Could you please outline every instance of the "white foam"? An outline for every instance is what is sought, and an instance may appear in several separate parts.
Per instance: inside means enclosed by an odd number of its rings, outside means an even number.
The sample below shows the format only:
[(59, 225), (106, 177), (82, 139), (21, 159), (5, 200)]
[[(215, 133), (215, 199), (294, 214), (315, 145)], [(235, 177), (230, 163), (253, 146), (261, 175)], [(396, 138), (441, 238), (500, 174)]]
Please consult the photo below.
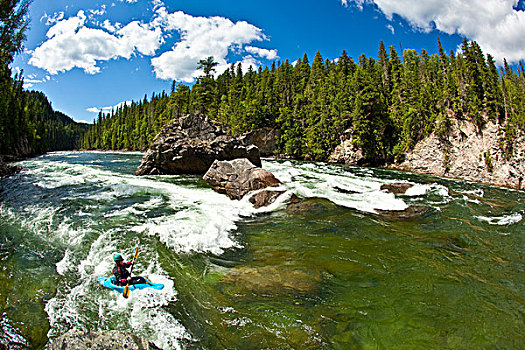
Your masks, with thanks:
[(405, 191), (405, 196), (415, 197), (422, 196), (426, 195), (432, 188), (430, 185), (416, 184), (415, 183), (412, 187), (408, 188), (406, 192)]
[(302, 163), (293, 165), (288, 162), (283, 163), (271, 162), (265, 162), (264, 167), (270, 171), (287, 186), (294, 192), (303, 197), (312, 198), (314, 197), (327, 199), (339, 205), (356, 209), (362, 211), (374, 213), (375, 209), (388, 210), (405, 210), (408, 206), (403, 199), (397, 197), (393, 194), (379, 190), (384, 181), (374, 177), (368, 177), (356, 176), (350, 171), (323, 165), (321, 170), (319, 165)]
[(469, 197), (465, 195), (463, 195), (463, 200), (466, 202), (477, 204), (481, 204), (481, 202), (477, 199), (472, 199)]
[[(60, 286), (56, 296), (47, 302), (45, 308), (51, 327), (48, 336), (53, 337), (63, 333), (70, 327), (82, 330), (105, 329), (133, 329), (135, 334), (152, 339), (160, 348), (171, 349), (180, 349), (180, 339), (191, 339), (190, 335), (180, 323), (163, 307), (177, 301), (174, 283), (160, 266), (157, 253), (141, 250), (139, 258), (145, 268), (139, 273), (155, 283), (161, 283), (165, 285), (162, 291), (148, 289), (132, 291), (128, 299), (123, 298), (121, 294), (103, 287), (95, 281), (97, 276), (111, 274), (112, 262), (111, 258), (116, 249), (115, 242), (111, 239), (112, 231), (101, 234), (91, 246), (89, 253), (82, 259), (78, 265), (68, 263), (73, 255), (72, 251), (67, 250), (64, 257), (56, 266), (62, 275), (73, 273), (76, 278)], [(98, 318), (88, 317), (89, 313), (85, 309), (98, 310)], [(75, 285), (70, 287), (68, 283)]]
[[(232, 201), (222, 194), (219, 194), (208, 188), (191, 188), (171, 182), (165, 182), (149, 177), (139, 177), (117, 173), (89, 165), (71, 164), (61, 161), (50, 162), (41, 158), (31, 161), (33, 174), (42, 179), (40, 185), (48, 189), (69, 185), (90, 183), (98, 189), (86, 194), (73, 192), (65, 200), (82, 198), (97, 203), (102, 203), (110, 206), (113, 201), (143, 193), (147, 194), (151, 198), (144, 202), (134, 203), (122, 208), (105, 213), (106, 218), (126, 217), (129, 224), (128, 228), (134, 231), (157, 236), (163, 243), (177, 251), (191, 252), (189, 251), (221, 253), (227, 248), (239, 246), (229, 233), (236, 228), (236, 222), (243, 217), (252, 215), (256, 212), (250, 203), (243, 201)], [(77, 242), (86, 234), (81, 230), (71, 230), (66, 219), (57, 234)], [(166, 213), (161, 217), (148, 218), (142, 214), (166, 207), (170, 208), (173, 214)], [(93, 208), (83, 207), (84, 216)], [(37, 208), (41, 215), (46, 214), (42, 208)], [(41, 217), (38, 222), (46, 222)]]
[(513, 214), (502, 216), (493, 217), (479, 216), (474, 216), (478, 219), (493, 225), (498, 225), (502, 226), (515, 224), (521, 221), (522, 221), (523, 217), (521, 213), (513, 213)]
[(469, 194), (479, 197), (484, 197), (484, 193), (483, 189), (474, 189), (476, 190), (464, 191), (459, 191), (460, 193)]
[(71, 264), (67, 263), (71, 260), (71, 254), (70, 250), (66, 250), (63, 259), (56, 263), (56, 270), (58, 274), (63, 276), (66, 272), (70, 270), (70, 268)]

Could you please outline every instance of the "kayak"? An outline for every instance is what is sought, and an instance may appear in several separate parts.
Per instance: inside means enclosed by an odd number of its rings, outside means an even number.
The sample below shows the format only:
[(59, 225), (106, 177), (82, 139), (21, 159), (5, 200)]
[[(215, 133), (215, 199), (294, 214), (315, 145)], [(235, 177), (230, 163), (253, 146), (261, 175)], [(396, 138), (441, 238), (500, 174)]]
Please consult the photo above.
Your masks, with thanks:
[[(109, 288), (118, 292), (123, 293), (125, 286), (120, 286), (115, 284), (115, 277), (108, 277), (102, 276), (97, 279), (99, 283), (105, 287)], [(164, 284), (157, 284), (153, 283), (146, 279), (147, 283), (129, 285), (129, 290), (131, 291), (149, 288), (152, 288), (157, 290), (161, 290), (164, 288)]]

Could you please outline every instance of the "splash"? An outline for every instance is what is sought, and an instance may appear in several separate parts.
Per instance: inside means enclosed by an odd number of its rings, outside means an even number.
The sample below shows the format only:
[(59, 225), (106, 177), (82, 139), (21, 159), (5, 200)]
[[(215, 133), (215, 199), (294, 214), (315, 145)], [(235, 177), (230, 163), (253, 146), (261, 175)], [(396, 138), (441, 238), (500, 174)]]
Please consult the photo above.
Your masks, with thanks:
[(521, 213), (508, 214), (510, 215), (492, 217), (480, 216), (474, 216), (481, 221), (488, 222), (489, 224), (502, 226), (511, 225), (518, 223), (522, 221), (523, 217)]

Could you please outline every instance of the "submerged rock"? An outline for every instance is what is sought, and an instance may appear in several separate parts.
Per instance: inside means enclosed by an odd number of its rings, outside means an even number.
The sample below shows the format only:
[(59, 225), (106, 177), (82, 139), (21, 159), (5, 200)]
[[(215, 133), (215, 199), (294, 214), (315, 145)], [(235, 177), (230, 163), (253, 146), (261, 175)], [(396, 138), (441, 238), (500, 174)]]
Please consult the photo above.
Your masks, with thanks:
[(71, 330), (56, 339), (48, 345), (48, 350), (115, 350), (119, 349), (136, 350), (161, 350), (153, 342), (128, 332), (118, 331), (84, 332)]
[(303, 199), (293, 195), (287, 205), (286, 211), (293, 214), (309, 214), (318, 215), (328, 210), (330, 206), (335, 206), (335, 204), (325, 199), (313, 198)]
[(145, 154), (140, 165), (134, 174), (139, 175), (186, 174), (204, 174), (215, 160), (230, 160), (240, 158), (246, 158), (256, 165), (261, 166), (260, 154), (258, 148), (253, 145), (246, 146), (244, 142), (227, 134), (222, 128), (210, 121), (207, 117), (197, 114), (189, 114), (183, 116), (169, 125), (163, 128)]
[(318, 289), (321, 282), (321, 275), (319, 271), (305, 271), (288, 267), (280, 266), (273, 266), (251, 267), (243, 266), (234, 268), (220, 281), (227, 286), (227, 290), (232, 294), (239, 295), (255, 294), (253, 295), (306, 295), (314, 292)]
[(395, 219), (410, 219), (422, 217), (429, 213), (431, 210), (431, 208), (426, 206), (410, 206), (404, 210), (389, 210), (373, 209), (380, 215), (389, 217)]
[(404, 194), (409, 188), (413, 187), (413, 184), (407, 183), (390, 183), (386, 184), (382, 184), (380, 188), (381, 190), (385, 190), (392, 193), (397, 194)]
[[(230, 199), (239, 200), (250, 192), (267, 188), (280, 186), (282, 183), (270, 172), (254, 165), (247, 159), (243, 158), (229, 161), (215, 161), (204, 176), (204, 180), (217, 192), (226, 194)], [(274, 191), (270, 190), (266, 190), (254, 194), (249, 200), (256, 208), (266, 206), (274, 202), (285, 191), (279, 190)]]

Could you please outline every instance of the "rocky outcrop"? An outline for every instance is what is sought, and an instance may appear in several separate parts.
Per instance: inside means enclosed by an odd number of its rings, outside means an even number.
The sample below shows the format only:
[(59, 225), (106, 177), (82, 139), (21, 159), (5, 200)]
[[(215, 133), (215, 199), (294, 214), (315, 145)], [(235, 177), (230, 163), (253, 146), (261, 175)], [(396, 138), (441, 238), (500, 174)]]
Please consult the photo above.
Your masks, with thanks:
[(146, 152), (135, 174), (140, 175), (187, 174), (204, 174), (215, 160), (230, 160), (240, 158), (246, 158), (257, 166), (261, 165), (259, 149), (253, 145), (246, 146), (244, 142), (237, 138), (232, 137), (217, 125), (213, 123), (205, 116), (196, 114), (189, 114), (183, 116), (161, 130), (154, 142)]
[(363, 165), (365, 161), (363, 153), (361, 149), (354, 144), (353, 139), (352, 133), (352, 129), (348, 129), (342, 134), (341, 139), (341, 144), (336, 147), (334, 151), (329, 158), (327, 162), (333, 163), (337, 163), (355, 166), (358, 165)]
[(451, 177), (520, 189), (524, 188), (525, 170), (525, 135), (522, 131), (514, 141), (516, 146), (511, 157), (508, 160), (500, 146), (500, 138), (503, 132), (497, 124), (489, 121), (481, 131), (472, 122), (455, 120), (447, 140), (440, 139), (435, 133), (431, 135), (417, 144), (414, 149), (406, 155), (404, 162), (392, 165), (393, 168), (412, 172)]
[(131, 333), (119, 331), (85, 332), (71, 330), (56, 339), (47, 346), (49, 350), (118, 350), (122, 349), (133, 350), (160, 350), (154, 343)]
[(251, 132), (246, 133), (240, 136), (241, 141), (247, 146), (252, 145), (257, 146), (260, 152), (261, 156), (270, 156), (274, 155), (277, 148), (277, 142), (281, 136), (280, 129), (265, 128), (261, 128)]
[(385, 190), (391, 193), (398, 194), (405, 194), (408, 189), (414, 186), (412, 185), (414, 184), (406, 183), (389, 183), (387, 184), (382, 184), (380, 187), (381, 190)]
[[(230, 199), (239, 200), (250, 192), (267, 188), (280, 186), (282, 183), (270, 172), (254, 165), (246, 158), (229, 161), (220, 161), (216, 160), (211, 166), (204, 176), (204, 180), (217, 192), (226, 194)], [(253, 195), (249, 200), (256, 208), (269, 205), (275, 201), (275, 199), (285, 192), (281, 190), (264, 190)]]
[(0, 156), (0, 177), (8, 177), (13, 175), (21, 171), (22, 169), (21, 167), (7, 163), (6, 162), (12, 160), (8, 158), (4, 160), (4, 157)]

